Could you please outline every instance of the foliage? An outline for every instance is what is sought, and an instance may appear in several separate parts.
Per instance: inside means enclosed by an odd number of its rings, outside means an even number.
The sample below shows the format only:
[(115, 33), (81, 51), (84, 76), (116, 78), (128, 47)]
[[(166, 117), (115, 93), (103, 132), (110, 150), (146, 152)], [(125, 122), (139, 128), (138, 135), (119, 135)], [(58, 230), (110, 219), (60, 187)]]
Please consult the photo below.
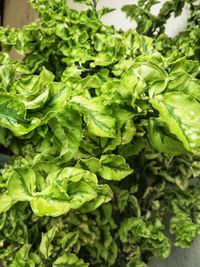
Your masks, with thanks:
[[(3, 51), (0, 56), (0, 145), (7, 152), (0, 175), (0, 258), (5, 266), (13, 267), (22, 266), (30, 267), (87, 266), (102, 267), (109, 266), (146, 267), (152, 256), (165, 259), (170, 253), (171, 244), (165, 233), (164, 218), (167, 213), (171, 214), (170, 230), (175, 236), (175, 246), (188, 247), (199, 233), (199, 193), (200, 103), (199, 62), (169, 51), (162, 54), (155, 49), (155, 40), (130, 29), (128, 32), (116, 31), (113, 27), (105, 26), (99, 19), (106, 11), (96, 10), (97, 1), (87, 1), (88, 10), (80, 12), (70, 9), (63, 0), (50, 1), (44, 0), (30, 0), (32, 7), (39, 12), (40, 18), (35, 22), (21, 29), (7, 28), (0, 28), (1, 43)], [(22, 62), (12, 60), (7, 53), (12, 48), (24, 56)]]
[[(176, 51), (182, 56), (186, 55), (189, 58), (195, 59), (199, 60), (200, 54), (199, 46), (200, 34), (199, 23), (200, 25), (200, 5), (199, 1), (191, 0), (168, 0), (164, 2), (159, 11), (158, 15), (152, 15), (152, 9), (155, 5), (160, 3), (160, 1), (154, 0), (139, 0), (137, 4), (132, 4), (123, 6), (122, 9), (129, 18), (137, 23), (137, 32), (150, 36), (154, 38), (154, 47), (163, 54), (168, 54), (172, 52)], [(173, 38), (168, 37), (165, 32), (166, 23), (171, 16), (177, 17), (182, 14), (183, 8), (187, 8), (190, 13), (187, 23), (186, 29), (179, 33)]]

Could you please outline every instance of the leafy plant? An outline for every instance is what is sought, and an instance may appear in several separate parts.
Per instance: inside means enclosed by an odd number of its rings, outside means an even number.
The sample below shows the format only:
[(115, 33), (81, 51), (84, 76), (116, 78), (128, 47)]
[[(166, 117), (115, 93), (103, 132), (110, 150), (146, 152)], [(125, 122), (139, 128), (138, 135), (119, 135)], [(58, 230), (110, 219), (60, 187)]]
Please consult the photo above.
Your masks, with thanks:
[[(199, 166), (200, 129), (199, 62), (170, 52), (165, 57), (155, 49), (154, 40), (133, 30), (127, 32), (117, 31), (112, 27), (106, 26), (99, 20), (104, 11), (96, 9), (96, 1), (87, 1), (88, 10), (80, 12), (70, 9), (63, 0), (50, 1), (44, 0), (30, 0), (32, 7), (39, 12), (40, 18), (35, 22), (21, 29), (7, 28), (0, 28), (2, 51), (0, 58), (0, 142), (3, 150), (7, 152), (6, 162), (1, 169), (0, 184), (0, 243), (1, 249), (0, 258), (4, 266), (14, 267), (21, 266), (39, 267), (78, 266), (82, 267), (91, 266), (99, 267), (108, 266), (132, 266), (143, 267), (147, 265), (151, 257), (166, 258), (170, 253), (171, 242), (165, 234), (164, 218), (166, 213), (171, 214), (170, 230), (175, 236), (175, 246), (188, 247), (199, 233)], [(12, 60), (7, 53), (12, 48), (24, 56), (22, 62)]]
[[(122, 6), (122, 11), (125, 12), (126, 16), (133, 20), (137, 23), (137, 30), (140, 34), (144, 34), (154, 38), (154, 44), (155, 48), (163, 54), (168, 54), (176, 51), (182, 56), (186, 56), (190, 58), (199, 60), (199, 43), (200, 31), (199, 27), (200, 19), (200, 5), (198, 1), (192, 0), (188, 0), (174, 1), (168, 0), (164, 2), (159, 11), (158, 15), (152, 15), (152, 8), (161, 1), (153, 0), (139, 0), (137, 4), (128, 5)], [(173, 14), (176, 18), (182, 13), (184, 6), (190, 11), (190, 15), (188, 19), (186, 29), (179, 33), (173, 38), (168, 37), (165, 33), (165, 29), (166, 23)]]

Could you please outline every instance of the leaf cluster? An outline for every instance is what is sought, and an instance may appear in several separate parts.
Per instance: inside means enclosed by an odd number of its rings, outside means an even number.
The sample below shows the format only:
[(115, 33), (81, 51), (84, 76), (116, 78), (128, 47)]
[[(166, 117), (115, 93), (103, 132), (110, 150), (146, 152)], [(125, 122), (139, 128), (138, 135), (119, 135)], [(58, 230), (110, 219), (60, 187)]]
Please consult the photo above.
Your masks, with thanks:
[[(170, 255), (171, 242), (165, 232), (165, 215), (170, 214), (170, 232), (175, 235), (175, 245), (188, 248), (199, 233), (200, 225), (199, 214), (200, 204), (199, 191), (200, 159), (199, 155), (200, 141), (200, 102), (199, 62), (169, 51), (162, 54), (155, 49), (155, 40), (130, 29), (128, 32), (117, 31), (112, 27), (104, 25), (99, 18), (104, 12), (95, 9), (96, 1), (88, 2), (88, 10), (79, 12), (69, 8), (64, 1), (30, 0), (32, 7), (39, 12), (40, 18), (35, 22), (21, 29), (5, 28), (0, 29), (2, 51), (0, 55), (0, 142), (3, 154), (0, 181), (0, 258), (4, 266), (15, 267), (35, 267), (88, 266), (101, 267), (110, 266), (145, 267), (153, 256), (163, 259)], [(6, 54), (13, 48), (24, 57), (21, 62), (13, 60)]]

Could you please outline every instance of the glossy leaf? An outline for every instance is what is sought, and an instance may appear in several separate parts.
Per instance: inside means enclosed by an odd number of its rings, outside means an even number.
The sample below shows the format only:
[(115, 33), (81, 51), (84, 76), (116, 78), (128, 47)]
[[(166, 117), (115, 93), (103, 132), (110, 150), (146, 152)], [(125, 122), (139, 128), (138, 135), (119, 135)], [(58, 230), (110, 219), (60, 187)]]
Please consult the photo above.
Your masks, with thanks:
[(181, 141), (186, 149), (190, 151), (197, 151), (200, 145), (200, 133), (198, 123), (200, 116), (199, 108), (200, 106), (198, 102), (193, 98), (183, 93), (175, 92), (173, 93), (168, 93), (161, 96), (161, 94), (155, 98), (151, 100), (153, 107), (158, 110), (163, 121), (168, 125), (169, 131), (177, 137), (177, 139)]
[(86, 99), (82, 97), (76, 97), (72, 98), (71, 102), (76, 106), (77, 110), (79, 110), (86, 116), (84, 116), (88, 129), (89, 132), (97, 136), (104, 137), (111, 137), (109, 138), (115, 137), (115, 119), (110, 112), (108, 107), (104, 107), (101, 102), (101, 99), (95, 98), (97, 99)]
[(78, 259), (78, 257), (74, 254), (71, 253), (67, 255), (64, 255), (60, 257), (55, 261), (54, 260), (53, 267), (60, 267), (65, 266), (72, 267), (76, 267), (80, 266), (81, 267), (85, 267), (90, 266), (86, 263), (84, 263), (84, 261), (80, 259)]
[(103, 155), (100, 160), (101, 163), (101, 167), (98, 172), (104, 179), (109, 180), (115, 180), (119, 181), (132, 173), (133, 171), (126, 162), (124, 158), (121, 156), (111, 154), (109, 155)]

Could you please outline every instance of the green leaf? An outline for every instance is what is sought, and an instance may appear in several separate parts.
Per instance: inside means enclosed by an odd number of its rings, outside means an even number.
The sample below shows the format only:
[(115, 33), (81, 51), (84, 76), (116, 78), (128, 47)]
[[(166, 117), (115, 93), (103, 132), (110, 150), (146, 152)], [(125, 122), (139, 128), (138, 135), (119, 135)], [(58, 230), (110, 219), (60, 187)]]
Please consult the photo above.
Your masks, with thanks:
[(64, 235), (61, 241), (62, 247), (64, 249), (66, 250), (64, 251), (68, 251), (78, 242), (79, 236), (79, 232), (71, 232), (67, 233), (64, 233)]
[(132, 141), (132, 142), (128, 144), (123, 146), (119, 146), (118, 150), (120, 155), (121, 155), (126, 158), (130, 158), (129, 157), (138, 155), (145, 147), (145, 142), (144, 138), (137, 138)]
[(132, 259), (134, 260), (130, 260), (126, 266), (127, 267), (148, 267), (144, 262), (137, 259), (136, 260)]
[(96, 173), (99, 169), (101, 167), (101, 163), (100, 163), (99, 159), (92, 157), (88, 159), (80, 159), (77, 163), (75, 167), (78, 168), (80, 168), (91, 171), (91, 172)]
[(143, 249), (153, 253), (155, 256), (161, 259), (163, 259), (167, 258), (170, 254), (171, 249), (171, 245), (170, 240), (166, 237), (162, 231), (163, 227), (164, 228), (162, 224), (159, 219), (157, 219), (154, 224), (150, 224), (148, 227), (148, 228), (150, 232), (150, 238), (145, 240), (144, 244)]
[[(108, 185), (98, 185), (97, 177), (91, 172), (81, 169), (71, 167), (67, 167), (60, 170), (56, 170), (51, 172), (48, 170), (49, 174), (44, 181), (40, 173), (36, 174), (32, 169), (16, 169), (11, 175), (8, 185), (8, 194), (16, 201), (29, 201), (33, 210), (38, 216), (42, 216), (46, 215), (55, 217), (66, 213), (71, 209), (78, 209), (87, 202), (89, 204), (84, 206), (84, 210), (94, 210), (102, 204), (109, 201), (112, 197), (112, 192)], [(10, 203), (6, 208), (9, 208)]]
[(124, 242), (129, 242), (133, 244), (134, 244), (140, 240), (142, 238), (149, 238), (150, 236), (150, 232), (145, 223), (142, 219), (138, 218), (130, 217), (132, 218), (126, 218), (122, 223), (119, 230), (119, 235), (121, 242), (126, 243)]
[(151, 56), (141, 56), (136, 59), (133, 66), (131, 68), (134, 74), (138, 77), (145, 81), (148, 87), (149, 96), (152, 97), (155, 95), (159, 94), (164, 91), (167, 86), (169, 78), (167, 73), (163, 68), (161, 64), (162, 64), (161, 58), (159, 58), (159, 55), (153, 55)]
[(119, 212), (123, 212), (127, 206), (128, 204), (129, 195), (129, 191), (127, 190), (120, 190), (120, 191), (117, 197), (117, 203), (119, 210)]
[(80, 211), (85, 213), (86, 212), (90, 212), (95, 210), (103, 204), (109, 202), (113, 197), (113, 193), (109, 186), (106, 184), (102, 185), (99, 185), (98, 189), (97, 190), (97, 194), (98, 194), (96, 198), (95, 199), (85, 203), (80, 209)]
[(24, 104), (20, 101), (18, 97), (14, 95), (2, 94), (0, 94), (0, 121), (1, 127), (4, 127), (10, 129), (16, 136), (20, 136), (25, 134), (29, 132), (35, 128), (41, 123), (40, 119), (36, 118), (32, 118), (30, 121), (27, 121), (25, 117), (26, 113)]
[(23, 101), (24, 104), (27, 110), (37, 109), (38, 108), (42, 106), (47, 100), (49, 96), (49, 92), (48, 89), (42, 93), (37, 97), (34, 99), (30, 101)]
[(177, 155), (187, 153), (187, 152), (184, 148), (181, 142), (177, 140), (174, 136), (171, 136), (166, 128), (164, 123), (160, 122), (159, 120), (151, 119), (149, 120), (148, 129), (148, 137), (151, 144), (157, 151), (164, 153)]
[(30, 200), (34, 191), (36, 187), (36, 176), (33, 170), (26, 168), (28, 169), (26, 169), (20, 168), (22, 169), (14, 170), (9, 180), (7, 188), (10, 195), (14, 200), (21, 201)]
[(11, 207), (15, 202), (15, 201), (9, 194), (5, 193), (1, 195), (0, 198), (0, 213), (5, 212), (11, 208)]
[(103, 136), (100, 140), (101, 145), (103, 153), (104, 153), (115, 150), (121, 143), (121, 131), (118, 129), (116, 133), (116, 137), (114, 138), (103, 138)]
[(0, 90), (4, 92), (8, 92), (14, 80), (15, 76), (15, 66), (12, 65), (8, 63), (3, 63), (5, 64), (0, 65)]
[(127, 144), (131, 142), (133, 138), (136, 133), (136, 128), (132, 120), (127, 120), (124, 125), (123, 127), (122, 138), (121, 143), (122, 145)]
[(180, 92), (174, 92), (172, 93), (167, 93), (163, 95), (159, 95), (150, 101), (153, 107), (158, 110), (161, 118), (166, 123), (168, 127), (170, 132), (176, 136), (178, 140), (180, 140), (188, 151), (198, 151), (200, 144), (200, 131), (199, 127), (200, 113), (200, 104), (192, 97)]
[(101, 167), (98, 172), (100, 175), (102, 177), (107, 180), (115, 180), (119, 181), (123, 179), (127, 176), (131, 174), (133, 171), (126, 162), (124, 158), (123, 157), (118, 155), (111, 154), (109, 155), (105, 155), (101, 156), (100, 160), (101, 164)]
[(36, 266), (34, 262), (30, 257), (29, 250), (30, 252), (31, 246), (30, 244), (26, 244), (22, 246), (16, 253), (14, 257), (14, 259), (10, 265), (8, 266), (11, 267), (19, 267), (17, 266), (26, 267), (34, 267)]
[(60, 113), (49, 121), (49, 124), (54, 135), (58, 140), (60, 144), (60, 157), (64, 156), (66, 162), (70, 160), (74, 157), (78, 150), (82, 137), (82, 123), (81, 118), (78, 112), (68, 108), (64, 112)]
[(101, 262), (100, 258), (101, 259), (102, 259), (110, 265), (112, 266), (115, 262), (117, 258), (118, 252), (117, 245), (113, 238), (111, 234), (111, 230), (109, 225), (102, 225), (102, 230), (101, 239), (96, 241), (93, 246), (89, 248), (90, 253), (93, 258), (97, 259), (98, 262)]
[(168, 239), (162, 232), (163, 226), (159, 220), (155, 220), (157, 221), (153, 224), (151, 224), (147, 225), (141, 218), (129, 217), (131, 218), (126, 218), (122, 223), (119, 230), (119, 236), (122, 243), (137, 244), (138, 242), (142, 242), (141, 250), (146, 251), (150, 251), (156, 256), (160, 258), (165, 258), (169, 256), (170, 250), (170, 243)]
[(69, 254), (68, 254), (61, 256), (54, 261), (52, 266), (55, 267), (79, 267), (77, 266), (82, 267), (87, 267), (90, 265), (86, 263), (85, 264), (83, 260), (78, 258), (75, 254), (71, 253)]
[(87, 99), (83, 97), (79, 96), (78, 96), (71, 98), (71, 103), (80, 111), (86, 116), (84, 116), (88, 129), (88, 131), (96, 136), (113, 138), (114, 136), (115, 138), (115, 118), (113, 117), (111, 112), (109, 108), (105, 106), (103, 106), (100, 98)]
[(47, 259), (51, 256), (53, 248), (53, 245), (51, 243), (53, 240), (55, 236), (57, 231), (58, 231), (57, 226), (55, 226), (48, 231), (49, 232), (43, 233), (42, 232), (42, 237), (41, 242), (39, 248), (39, 252)]
[(41, 108), (47, 100), (49, 96), (49, 90), (48, 85), (54, 80), (54, 76), (53, 73), (44, 68), (43, 69), (38, 76), (31, 76), (22, 79), (18, 81), (16, 88), (16, 90), (20, 92), (21, 94), (25, 96), (25, 100), (23, 102), (26, 108), (26, 109), (31, 110), (39, 108)]
[(31, 200), (31, 206), (33, 210), (38, 216), (42, 216), (46, 215), (51, 216), (58, 216), (67, 213), (71, 209), (77, 209), (81, 207), (84, 203), (93, 199), (97, 196), (97, 179), (95, 175), (87, 171), (75, 168), (64, 168), (60, 173), (56, 172), (50, 175), (50, 185), (40, 192), (35, 194), (35, 195)]
[(181, 213), (181, 212), (175, 216), (171, 218), (170, 223), (170, 232), (176, 236), (175, 245), (183, 248), (189, 248), (196, 237), (197, 237), (198, 233), (198, 229), (199, 229), (198, 225), (193, 222), (192, 221), (187, 214)]

